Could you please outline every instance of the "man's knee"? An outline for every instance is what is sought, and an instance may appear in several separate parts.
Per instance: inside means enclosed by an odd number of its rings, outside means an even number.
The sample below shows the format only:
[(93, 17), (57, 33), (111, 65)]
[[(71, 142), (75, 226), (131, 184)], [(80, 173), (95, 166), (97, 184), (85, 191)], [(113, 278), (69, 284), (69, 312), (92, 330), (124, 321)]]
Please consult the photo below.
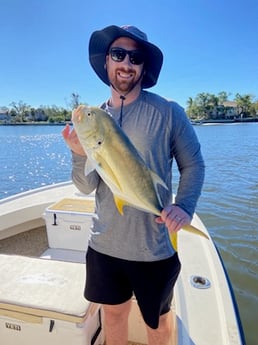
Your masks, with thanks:
[(127, 321), (131, 306), (131, 300), (130, 300), (126, 302), (118, 305), (103, 305), (104, 314), (105, 316), (105, 322), (109, 323), (118, 322), (120, 323), (124, 321)]
[(160, 316), (159, 321), (159, 325), (158, 329), (162, 332), (164, 332), (170, 334), (172, 329), (172, 312), (170, 311)]
[(164, 345), (171, 344), (172, 334), (172, 316), (171, 312), (168, 312), (168, 313), (161, 315), (159, 319), (159, 325), (157, 329), (153, 329), (148, 326), (147, 327), (147, 331), (149, 344), (160, 344)]

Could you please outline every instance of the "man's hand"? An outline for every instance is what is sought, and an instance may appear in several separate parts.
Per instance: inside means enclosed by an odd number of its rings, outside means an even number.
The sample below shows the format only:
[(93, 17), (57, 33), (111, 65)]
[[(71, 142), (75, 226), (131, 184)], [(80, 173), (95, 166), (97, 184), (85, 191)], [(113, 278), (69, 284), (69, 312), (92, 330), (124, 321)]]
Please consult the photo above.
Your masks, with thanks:
[(165, 223), (166, 226), (169, 232), (171, 233), (179, 231), (184, 225), (188, 225), (191, 221), (191, 217), (183, 210), (178, 206), (174, 205), (169, 205), (163, 209), (160, 217), (157, 217), (155, 221), (158, 223)]
[(74, 129), (71, 130), (69, 125), (68, 123), (62, 131), (62, 134), (64, 139), (66, 143), (73, 152), (77, 154), (82, 156), (86, 156), (85, 152), (82, 147), (82, 146), (79, 141), (78, 137)]

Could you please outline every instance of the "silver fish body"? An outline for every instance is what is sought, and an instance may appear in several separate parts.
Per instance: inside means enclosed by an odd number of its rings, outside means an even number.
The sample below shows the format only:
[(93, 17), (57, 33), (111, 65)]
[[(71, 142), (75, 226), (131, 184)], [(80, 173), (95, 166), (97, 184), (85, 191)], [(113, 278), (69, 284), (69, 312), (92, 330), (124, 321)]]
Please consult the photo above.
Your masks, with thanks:
[(151, 171), (146, 165), (134, 146), (126, 135), (110, 115), (100, 108), (81, 106), (74, 111), (72, 120), (75, 130), (88, 158), (86, 164), (86, 175), (95, 169), (111, 190), (113, 194), (116, 205), (120, 213), (123, 213), (123, 207), (126, 205), (132, 206), (139, 209), (156, 215), (160, 215), (162, 207), (157, 191), (157, 185), (160, 184), (167, 188), (165, 184), (158, 175)]

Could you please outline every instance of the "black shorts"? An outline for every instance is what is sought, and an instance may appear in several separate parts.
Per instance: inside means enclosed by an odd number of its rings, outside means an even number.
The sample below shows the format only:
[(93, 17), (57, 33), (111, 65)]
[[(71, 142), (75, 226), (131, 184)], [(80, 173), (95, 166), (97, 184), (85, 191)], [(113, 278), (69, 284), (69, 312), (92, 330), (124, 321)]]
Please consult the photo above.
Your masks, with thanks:
[(130, 299), (134, 293), (144, 320), (147, 325), (154, 329), (158, 327), (159, 319), (160, 315), (167, 313), (170, 309), (171, 302), (173, 297), (173, 288), (180, 271), (181, 265), (177, 253), (165, 260), (150, 262), (129, 261), (113, 257), (97, 252), (91, 248), (88, 248), (86, 259), (86, 283), (84, 295), (87, 300), (98, 303), (114, 305), (123, 303)]

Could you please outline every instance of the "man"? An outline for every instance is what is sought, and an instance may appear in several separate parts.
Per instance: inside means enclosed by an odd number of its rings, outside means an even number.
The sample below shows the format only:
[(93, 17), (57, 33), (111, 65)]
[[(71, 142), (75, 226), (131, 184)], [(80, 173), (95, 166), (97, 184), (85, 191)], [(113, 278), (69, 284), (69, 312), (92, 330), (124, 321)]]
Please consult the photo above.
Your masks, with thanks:
[[(89, 193), (96, 189), (96, 212), (98, 216), (94, 222), (86, 258), (87, 273), (85, 296), (88, 300), (103, 304), (105, 320), (106, 345), (127, 345), (128, 319), (132, 294), (135, 295), (146, 325), (149, 345), (171, 344), (172, 334), (172, 323), (170, 309), (174, 285), (180, 271), (180, 261), (169, 240), (169, 232), (177, 232), (184, 225), (190, 223), (202, 187), (204, 176), (204, 165), (200, 150), (200, 145), (183, 109), (174, 102), (170, 102), (155, 94), (143, 90), (156, 84), (163, 61), (163, 55), (159, 48), (148, 41), (146, 35), (134, 26), (109, 26), (92, 34), (89, 44), (89, 57), (91, 65), (101, 80), (110, 87), (111, 96), (101, 107), (108, 111), (129, 137), (143, 158), (148, 167), (160, 176), (168, 186), (168, 190), (161, 187), (158, 191), (164, 208), (160, 217), (129, 207), (125, 207), (123, 217), (118, 213), (111, 192), (95, 171), (85, 177), (84, 168), (87, 158), (74, 131), (70, 131), (69, 126), (64, 129), (63, 136), (72, 151), (73, 168), (72, 177), (75, 184), (82, 192)], [(174, 205), (171, 203), (172, 195), (172, 162), (174, 158), (177, 163), (180, 174), (180, 180)]]

